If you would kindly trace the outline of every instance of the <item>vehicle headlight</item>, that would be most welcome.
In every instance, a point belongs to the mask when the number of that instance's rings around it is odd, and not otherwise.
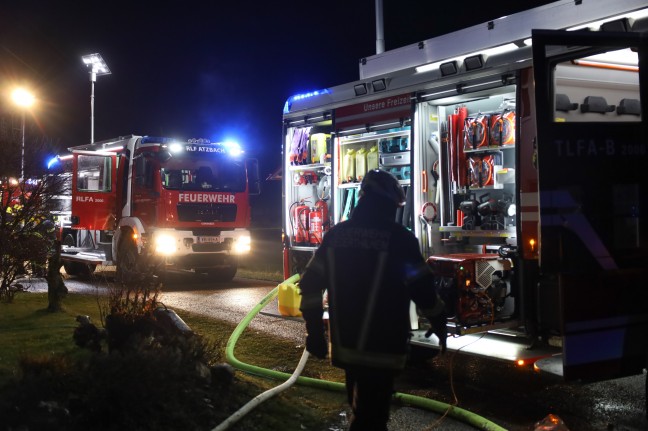
[[[249,236],[240,236],[235,242],[233,248],[233,252],[236,254],[240,254],[249,253],[251,250],[251,237]]]
[[[166,255],[170,255],[175,253],[176,249],[176,242],[174,237],[164,234],[155,236],[155,250],[156,254]]]

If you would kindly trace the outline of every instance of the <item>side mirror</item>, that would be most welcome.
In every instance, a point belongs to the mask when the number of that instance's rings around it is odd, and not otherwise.
[[[259,195],[261,192],[261,184],[258,163],[258,159],[246,159],[246,166],[248,182],[248,189],[249,195]]]
[[[164,150],[157,152],[157,157],[160,162],[164,163],[168,161],[172,158],[172,156],[171,152]]]

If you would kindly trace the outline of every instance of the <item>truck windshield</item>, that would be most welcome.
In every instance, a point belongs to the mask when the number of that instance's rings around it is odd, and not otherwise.
[[[246,173],[244,161],[224,157],[207,159],[201,158],[183,158],[175,157],[162,164],[161,175],[162,184],[165,189],[172,190],[195,191],[229,192],[231,193],[246,191]]]

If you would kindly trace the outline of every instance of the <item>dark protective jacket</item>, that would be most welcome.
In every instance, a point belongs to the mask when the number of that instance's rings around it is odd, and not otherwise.
[[[302,297],[301,307],[309,334],[322,328],[323,292],[328,290],[331,359],[334,366],[357,365],[383,369],[402,369],[405,365],[408,349],[410,300],[414,301],[426,316],[438,314],[443,306],[433,286],[433,275],[421,255],[417,240],[411,232],[395,221],[396,208],[384,199],[368,195],[361,198],[350,219],[335,226],[325,235],[321,245],[307,266],[301,278],[300,285]]]

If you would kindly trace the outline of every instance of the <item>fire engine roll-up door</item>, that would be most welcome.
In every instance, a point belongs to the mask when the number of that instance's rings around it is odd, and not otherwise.
[[[72,227],[78,229],[101,230],[113,230],[116,214],[116,179],[117,157],[115,153],[108,153],[93,151],[75,151],[73,155],[72,204]]]
[[[599,380],[641,373],[646,364],[648,341],[648,133],[647,129],[648,71],[646,39],[635,33],[570,32],[537,30],[533,32],[533,50],[537,108],[537,166],[539,177],[540,221],[540,279],[537,295],[540,322],[547,309],[554,313],[554,329],[563,337],[562,373],[565,379]],[[620,100],[627,98],[640,100],[642,115],[628,115],[608,109],[604,112],[591,112],[587,109],[565,110],[556,107],[556,94],[567,94],[571,101],[581,105],[596,98],[603,98],[611,105],[618,105]],[[631,47],[639,65],[603,64],[590,61],[592,55]]]

